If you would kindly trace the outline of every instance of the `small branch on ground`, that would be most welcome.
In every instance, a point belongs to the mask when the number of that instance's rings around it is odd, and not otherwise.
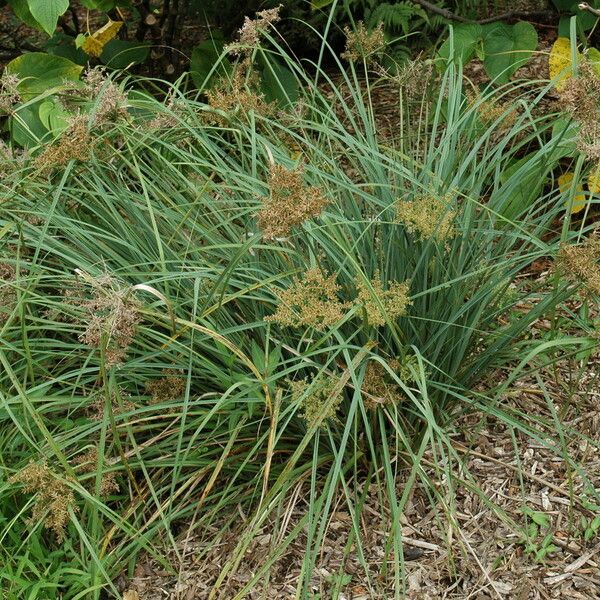
[[[512,11],[491,17],[480,19],[470,19],[454,13],[447,9],[441,8],[431,2],[424,0],[410,0],[414,3],[417,4],[427,11],[453,21],[471,24],[485,24],[500,21],[516,19],[533,20],[541,18],[547,18],[555,15],[556,13],[552,11]]]

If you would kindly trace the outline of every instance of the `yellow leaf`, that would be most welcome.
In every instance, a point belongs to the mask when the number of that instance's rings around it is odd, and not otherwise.
[[[550,79],[555,81],[555,86],[559,89],[564,86],[565,81],[572,76],[570,69],[572,65],[571,44],[569,38],[559,37],[553,44],[549,57],[549,75]]]
[[[81,47],[89,56],[100,57],[101,54],[106,43],[114,39],[123,25],[123,21],[110,21],[85,39]]]
[[[140,597],[137,591],[133,590],[129,590],[125,592],[123,596],[123,600],[140,600]]]
[[[600,194],[600,166],[593,171],[589,174],[587,181],[588,188],[592,194]]]
[[[571,209],[571,213],[575,214],[584,209],[587,199],[585,192],[583,190],[583,186],[581,183],[576,185],[575,192]],[[571,172],[558,176],[558,183],[559,189],[562,194],[569,194],[572,185],[574,174]],[[564,206],[568,209],[569,202],[568,200]]]

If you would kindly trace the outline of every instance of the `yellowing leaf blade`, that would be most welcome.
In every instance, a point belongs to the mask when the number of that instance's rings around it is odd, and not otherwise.
[[[81,46],[82,49],[89,55],[98,58],[101,56],[104,47],[107,43],[115,38],[123,25],[123,21],[112,21],[112,20],[91,35],[86,37]]]
[[[575,188],[575,192],[571,208],[571,213],[576,214],[584,209],[587,201],[587,197],[583,189],[583,184],[578,183]],[[562,194],[569,194],[571,190],[574,176],[574,173],[568,172],[558,177],[558,183],[559,189]],[[569,208],[569,200],[566,201],[565,208]]]

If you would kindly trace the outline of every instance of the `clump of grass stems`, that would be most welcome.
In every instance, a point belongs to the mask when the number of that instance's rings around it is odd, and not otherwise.
[[[113,579],[122,571],[131,574],[142,550],[166,564],[160,549],[167,543],[178,556],[175,527],[183,522],[206,528],[240,503],[251,516],[249,526],[215,584],[214,598],[241,560],[253,533],[302,480],[310,487],[306,553],[301,588],[310,580],[336,492],[344,495],[359,523],[358,481],[376,482],[396,524],[416,480],[429,485],[418,465],[427,448],[448,465],[461,462],[448,437],[456,413],[476,408],[502,415],[513,427],[553,447],[554,442],[536,429],[544,426],[504,413],[498,401],[506,386],[524,371],[554,360],[558,349],[571,354],[592,346],[594,340],[555,334],[550,341],[524,336],[533,322],[554,312],[578,290],[570,281],[519,283],[518,276],[538,259],[555,258],[561,243],[576,243],[588,230],[555,232],[554,222],[567,216],[555,190],[524,206],[515,202],[523,174],[552,154],[551,118],[534,115],[544,89],[516,100],[523,108],[507,127],[503,118],[482,127],[463,90],[460,70],[449,64],[432,95],[401,107],[405,126],[398,140],[378,137],[375,112],[359,83],[358,64],[340,72],[345,93],[315,64],[311,71],[334,92],[334,111],[315,79],[271,40],[302,85],[302,112],[283,106],[281,119],[242,110],[211,120],[211,106],[184,93],[181,81],[169,91],[178,109],[147,96],[129,97],[129,115],[100,132],[89,157],[53,173],[37,168],[34,159],[4,185],[0,215],[2,254],[11,274],[0,290],[11,290],[0,321],[0,453],[5,476],[0,483],[2,565],[32,580],[41,560],[52,575],[62,569],[42,549],[59,547],[41,519],[24,530],[33,500],[7,479],[32,462],[46,464],[75,495],[61,552],[77,567],[47,585],[69,597],[119,596]],[[319,198],[319,210],[281,236],[264,235],[258,225],[274,164],[302,176],[278,199],[296,210],[304,186]],[[328,318],[281,323],[274,318],[287,289],[309,273],[327,283]],[[119,302],[136,306],[119,365],[107,355],[119,338],[112,328],[110,301],[114,283],[101,290],[102,281],[118,281]],[[402,538],[398,526],[391,526],[385,566],[395,579],[398,599],[403,591]],[[103,303],[94,347],[84,344],[92,291]],[[396,210],[431,198],[426,225],[415,211]],[[96,469],[77,470],[77,460],[95,447]],[[108,498],[99,494],[107,472],[115,483]],[[498,370],[516,362],[520,367],[498,382]],[[507,178],[508,168],[526,152],[529,158]],[[276,557],[299,531],[295,529],[272,553]],[[512,310],[525,300],[533,307],[525,313]],[[18,583],[8,583],[8,593],[20,598]],[[495,127],[502,127],[502,141],[496,142]],[[169,126],[147,128],[150,120]],[[261,570],[245,589],[265,575]],[[339,303],[332,319],[331,301]]]

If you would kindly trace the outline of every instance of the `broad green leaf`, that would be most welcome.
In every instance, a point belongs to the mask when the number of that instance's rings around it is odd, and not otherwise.
[[[535,28],[529,22],[519,22],[512,26],[504,23],[496,23],[485,26],[483,43],[484,57],[484,67],[488,75],[496,84],[501,85],[507,83],[516,70],[529,60],[537,46],[538,38]]]
[[[286,106],[295,102],[299,96],[299,88],[297,79],[291,71],[284,65],[273,57],[267,57],[263,54],[262,61],[263,67],[261,71],[261,88],[268,103],[274,101],[282,106]]]
[[[59,87],[67,80],[78,80],[84,67],[62,57],[39,52],[24,54],[11,61],[6,68],[7,72],[16,74],[22,80],[19,84],[19,90],[25,99],[29,99],[53,87]]]
[[[114,69],[124,69],[133,64],[139,64],[144,62],[148,57],[150,51],[150,47],[148,43],[113,39],[105,45],[100,58],[103,64]]]
[[[477,49],[477,45],[481,43],[483,36],[483,30],[480,24],[460,24],[454,26],[450,36],[443,43],[438,52],[440,57],[447,60],[451,58],[450,53],[453,48],[453,54],[452,58],[457,60],[461,64],[466,64],[475,54]]]
[[[565,12],[570,11],[573,4],[573,0],[552,0],[552,2],[558,11],[563,12]]]
[[[586,49],[586,54],[598,76],[600,76],[600,51],[594,47],[590,47]]]
[[[583,33],[589,30],[595,25],[597,18],[591,13],[587,11],[583,11],[579,9],[580,0],[552,0],[558,11],[563,14],[559,22],[559,36],[569,37],[570,33],[570,21],[572,17],[576,18],[577,29],[579,33]],[[593,7],[597,8],[598,1],[590,0],[589,4]]]
[[[579,125],[575,122],[569,119],[563,118],[559,118],[555,120],[552,129],[552,140],[556,142],[556,149],[554,153],[558,158],[570,157],[574,157],[578,154],[577,147],[577,142],[579,129]]]
[[[48,98],[41,103],[39,107],[39,116],[42,123],[53,135],[57,135],[63,131],[68,127],[70,114],[52,98]]]
[[[541,195],[547,179],[552,170],[557,166],[560,160],[571,155],[573,151],[569,144],[569,140],[565,131],[565,140],[558,138],[562,131],[559,127],[556,133],[557,138],[556,143],[551,149],[546,156],[540,156],[538,152],[534,151],[509,165],[504,171],[501,176],[502,183],[507,185],[511,182],[517,182],[513,189],[510,202],[501,211],[502,216],[508,219],[513,219],[528,209]]]
[[[9,0],[8,3],[19,20],[30,26],[35,28],[40,29],[40,25],[39,24],[32,15],[29,9],[28,0]]]
[[[192,52],[190,67],[190,74],[195,85],[200,89],[204,89],[209,88],[215,77],[226,73],[230,64],[225,58],[218,67],[213,72],[213,68],[219,59],[224,46],[224,37],[220,32],[216,31],[212,33],[212,39],[206,40],[195,46]]]
[[[537,511],[531,511],[527,514],[532,520],[535,523],[541,527],[545,528],[549,527],[550,523],[548,516],[544,513]]]
[[[39,116],[39,106],[42,102],[37,102],[22,106],[9,118],[8,125],[9,130],[12,140],[22,147],[32,147],[38,145],[41,139],[45,137],[48,133],[47,129],[43,124]]]
[[[41,26],[49,35],[53,34],[56,28],[59,17],[65,13],[69,6],[69,0],[28,0],[29,9],[31,14]]]

